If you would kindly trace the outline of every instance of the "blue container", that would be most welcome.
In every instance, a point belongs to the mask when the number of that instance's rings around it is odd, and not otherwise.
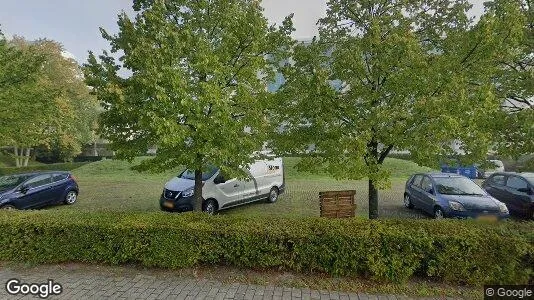
[[[476,179],[478,175],[478,172],[476,167],[475,166],[455,167],[444,165],[443,165],[441,169],[442,174],[443,173],[452,173],[462,175],[471,179]]]

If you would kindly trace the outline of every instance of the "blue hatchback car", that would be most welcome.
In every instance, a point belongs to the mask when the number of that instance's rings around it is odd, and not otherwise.
[[[508,210],[505,204],[495,199],[474,182],[470,179],[460,175],[443,173],[413,174],[406,183],[404,198],[404,205],[411,209],[416,207],[431,215],[436,219],[447,218],[473,218],[493,220],[508,218],[509,214]]]
[[[21,174],[4,176],[0,176],[0,209],[30,209],[39,208],[50,205],[63,203],[68,205],[76,203],[79,187],[71,173],[70,172],[48,172]]]

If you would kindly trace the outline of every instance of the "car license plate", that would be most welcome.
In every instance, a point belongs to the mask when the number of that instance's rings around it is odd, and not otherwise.
[[[174,208],[174,203],[171,201],[165,201],[163,204],[164,207],[169,208]]]
[[[479,220],[486,221],[497,221],[497,216],[493,215],[480,215],[476,218]]]

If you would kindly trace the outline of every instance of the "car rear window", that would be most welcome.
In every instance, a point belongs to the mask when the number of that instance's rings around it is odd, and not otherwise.
[[[68,178],[68,174],[64,173],[60,174],[54,174],[53,177],[53,182],[56,182],[64,180]]]

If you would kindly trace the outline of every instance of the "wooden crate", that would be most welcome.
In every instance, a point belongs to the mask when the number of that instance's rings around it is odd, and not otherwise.
[[[354,196],[356,192],[353,190],[349,190],[345,191],[328,191],[319,193],[320,203],[320,217],[337,218],[347,218],[355,216],[355,209]]]

